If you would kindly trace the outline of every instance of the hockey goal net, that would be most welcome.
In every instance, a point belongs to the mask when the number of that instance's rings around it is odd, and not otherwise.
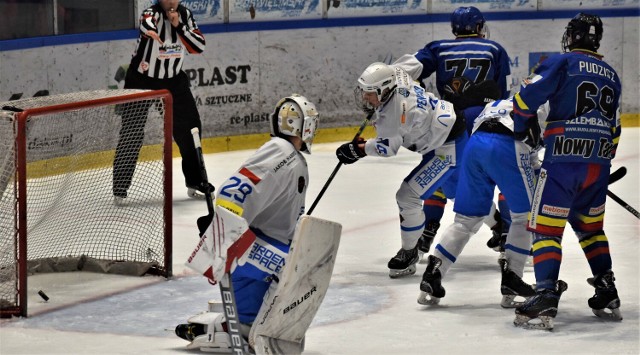
[[[0,316],[27,315],[27,276],[36,273],[70,271],[83,271],[135,275],[156,274],[167,277],[171,276],[171,215],[172,99],[168,91],[118,90],[99,90],[33,98],[0,103]]]

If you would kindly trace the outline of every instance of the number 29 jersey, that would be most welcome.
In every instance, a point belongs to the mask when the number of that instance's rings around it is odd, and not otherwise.
[[[252,229],[257,229],[267,236],[288,244],[293,237],[297,221],[300,215],[304,213],[306,193],[309,179],[307,163],[303,155],[287,140],[277,137],[273,137],[244,162],[236,172],[219,187],[216,204],[227,209],[244,218]]]

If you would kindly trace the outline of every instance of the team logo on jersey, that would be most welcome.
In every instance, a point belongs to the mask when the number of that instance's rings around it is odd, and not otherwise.
[[[398,91],[399,94],[406,98],[409,97],[410,93],[406,88],[399,88]]]
[[[301,193],[303,192],[306,185],[306,181],[304,177],[302,176],[300,176],[298,180],[298,192]]]

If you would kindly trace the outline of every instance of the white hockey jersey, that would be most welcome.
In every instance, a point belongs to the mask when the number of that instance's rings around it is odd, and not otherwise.
[[[293,237],[298,217],[304,213],[306,192],[308,185],[308,169],[306,160],[301,153],[297,151],[291,143],[281,138],[273,137],[244,162],[238,171],[219,187],[216,204],[225,208],[246,219],[250,227],[258,229],[268,236],[287,244]]]
[[[368,140],[365,145],[366,155],[387,157],[396,155],[401,146],[418,153],[425,154],[443,145],[451,130],[456,120],[456,116],[452,104],[446,101],[440,100],[431,93],[427,92],[402,69],[394,66],[397,88],[386,103],[377,108],[374,124],[377,135],[375,139]]]
[[[514,123],[511,112],[513,111],[513,96],[508,99],[495,101],[486,105],[482,112],[474,119],[472,133],[476,131],[481,124],[486,121],[495,121],[500,123],[510,130],[514,131]],[[545,104],[541,105],[537,111],[538,121],[541,127],[544,128],[544,124],[548,115],[549,108],[549,104],[547,101]]]

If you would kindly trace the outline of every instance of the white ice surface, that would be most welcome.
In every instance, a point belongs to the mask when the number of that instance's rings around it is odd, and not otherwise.
[[[388,277],[387,262],[401,246],[395,194],[400,182],[418,161],[419,155],[403,150],[398,157],[387,159],[366,158],[353,165],[342,167],[314,212],[314,216],[339,222],[343,225],[342,239],[331,285],[324,302],[306,336],[306,354],[640,354],[639,221],[612,200],[608,199],[605,227],[609,240],[624,321],[617,323],[605,322],[593,315],[586,302],[594,291],[585,281],[590,275],[588,265],[570,228],[565,232],[560,277],[570,285],[562,296],[554,332],[524,330],[513,327],[514,312],[499,307],[500,276],[496,253],[485,246],[491,231],[485,227],[471,240],[443,282],[448,294],[437,307],[417,305],[418,285],[426,264],[420,264],[415,276],[393,280]],[[185,268],[183,263],[197,242],[196,218],[206,213],[206,203],[187,199],[179,161],[174,159],[174,278],[168,281],[153,277],[135,278],[74,274],[30,278],[29,299],[30,318],[0,321],[0,354],[187,354],[186,342],[173,334],[174,326],[206,308],[207,299],[220,299],[219,290]],[[640,208],[639,182],[640,128],[624,129],[613,169],[626,165],[629,174],[609,188],[636,209]],[[337,144],[317,144],[308,158],[311,180],[306,203],[310,206],[337,163],[334,153]],[[218,187],[252,151],[239,152],[206,155],[206,163],[210,179]],[[451,223],[453,215],[448,203],[441,230]],[[51,298],[46,304],[35,295],[40,288]],[[525,281],[534,282],[533,269],[525,269]]]

